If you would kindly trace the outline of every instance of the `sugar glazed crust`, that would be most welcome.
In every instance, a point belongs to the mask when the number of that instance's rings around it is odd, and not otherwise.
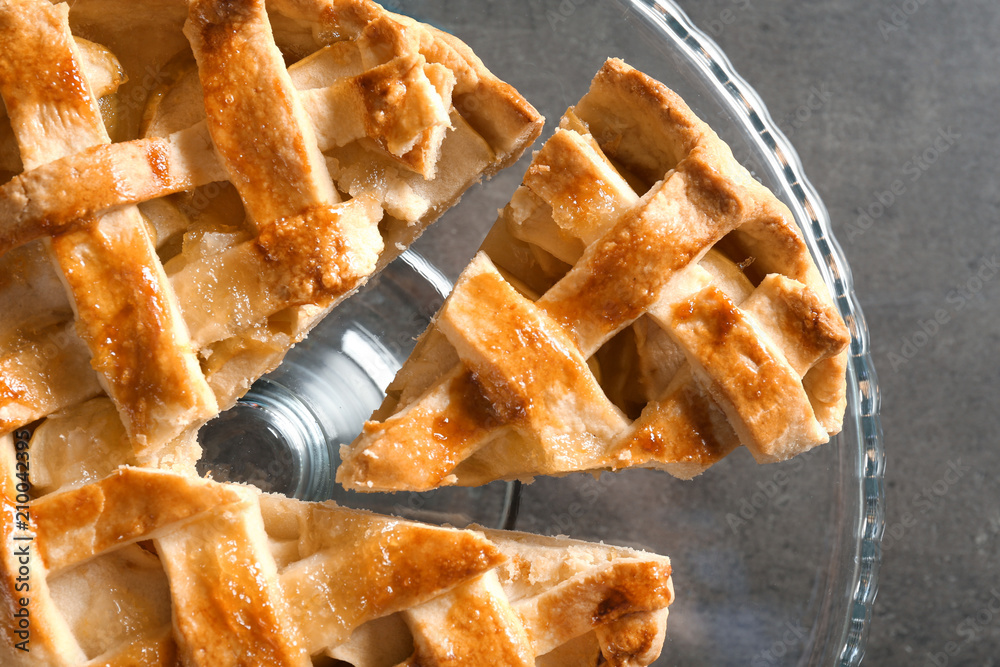
[[[23,605],[17,584],[18,560],[15,548],[24,536],[10,521],[2,523],[0,653],[4,665],[164,665],[312,665],[314,658],[359,667],[393,667],[425,665],[594,665],[603,655],[609,664],[650,664],[660,653],[673,591],[669,559],[636,550],[512,532],[439,527],[343,508],[331,503],[309,503],[167,471],[124,467],[104,479],[37,499],[28,505],[33,527],[28,558],[32,595]],[[0,438],[0,502],[6,515],[17,505],[15,463],[10,435]],[[31,618],[30,652],[17,650],[17,614]]]
[[[0,434],[57,412],[74,423],[88,399],[113,401],[133,451],[117,464],[187,465],[197,455],[192,436],[202,423],[232,404],[328,311],[394,258],[472,184],[515,160],[541,131],[542,118],[513,88],[495,78],[462,42],[367,2],[275,2],[264,8],[264,2],[156,2],[131,26],[112,3],[89,0],[69,5],[21,1],[6,3],[0,15],[0,87],[6,111],[0,138],[0,167],[10,178],[0,188],[0,382]],[[85,42],[74,30],[106,43]]]
[[[7,519],[0,526],[0,662],[5,665],[350,665],[354,667],[649,665],[661,654],[673,591],[670,559],[632,549],[503,531],[432,526],[321,503],[308,503],[197,477],[195,432],[280,360],[323,316],[394,258],[473,183],[514,162],[540,133],[542,117],[456,38],[363,0],[149,0],[140,8],[113,0],[79,0],[71,6],[35,0],[0,3],[0,345],[0,503]],[[690,478],[743,442],[759,461],[781,460],[827,440],[843,419],[846,331],[788,211],[733,160],[729,150],[670,90],[619,61],[610,59],[534,160],[520,187],[357,443],[345,449],[339,481],[362,490],[403,490],[645,465]],[[27,499],[12,431],[32,423],[32,497]],[[31,652],[17,648],[22,613],[31,617]],[[30,572],[31,596],[20,587],[24,567]]]
[[[472,183],[513,162],[540,133],[542,119],[512,87],[494,78],[464,43],[364,0],[238,0],[234,2],[151,0],[139,8],[110,0],[79,0],[71,6],[34,0],[0,2],[0,313],[0,605],[0,665],[114,666],[339,665],[374,667],[469,665],[645,665],[657,659],[673,594],[669,559],[636,550],[507,532],[432,526],[323,503],[308,503],[194,475],[196,428],[235,400],[322,317],[404,249]],[[23,448],[11,432],[31,423],[31,494]]]
[[[847,330],[787,208],[733,159],[730,149],[669,88],[613,58],[597,74],[588,93],[562,119],[558,130],[535,155],[524,180],[412,355],[390,387],[385,402],[352,445],[344,447],[337,481],[357,490],[425,490],[448,484],[477,485],[491,481],[641,466],[663,469],[683,479],[699,474],[743,443],[759,463],[781,461],[825,442],[840,430],[846,403]]]

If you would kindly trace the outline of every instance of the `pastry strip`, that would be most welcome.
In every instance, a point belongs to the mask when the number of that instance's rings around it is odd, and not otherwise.
[[[668,89],[617,60],[608,60],[579,104],[567,112],[554,136],[536,153],[520,187],[482,246],[499,268],[484,285],[486,260],[478,256],[465,271],[434,323],[391,386],[387,400],[351,446],[342,447],[338,481],[356,490],[423,490],[446,484],[477,485],[497,479],[529,479],[537,475],[645,466],[690,479],[744,443],[760,462],[780,461],[828,440],[838,428],[844,391],[843,365],[848,336],[788,211],[734,160],[730,150]]]
[[[179,656],[184,664],[200,667],[226,667],[250,664],[271,665],[278,667],[308,667],[312,664],[298,625],[293,622],[284,591],[278,580],[276,564],[271,554],[254,490],[243,489],[245,512],[240,506],[207,515],[199,520],[171,531],[155,541],[170,583],[175,633]]]
[[[119,409],[125,426],[139,448],[155,450],[180,433],[178,414],[184,422],[208,417],[218,409],[189,342],[187,332],[146,228],[136,208],[128,207],[96,219],[89,228],[53,237],[50,248],[61,268],[73,298],[80,331],[92,354],[92,363]],[[110,142],[81,68],[68,22],[66,5],[18,1],[0,8],[0,37],[5,55],[0,66],[0,88],[20,145],[22,161],[28,169],[93,145]],[[60,81],[58,92],[42,83],[56,78]]]

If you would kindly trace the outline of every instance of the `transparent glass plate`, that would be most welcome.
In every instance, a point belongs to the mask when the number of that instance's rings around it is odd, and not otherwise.
[[[800,161],[755,94],[715,45],[674,4],[649,0],[541,0],[482,2],[431,0],[383,3],[388,7],[439,27],[465,40],[497,75],[510,82],[548,118],[545,140],[563,111],[587,90],[591,78],[608,56],[616,56],[673,88],[731,146],[736,157],[791,208],[852,332],[848,406],[843,432],[828,444],[785,464],[758,466],[742,448],[693,481],[680,481],[660,472],[635,470],[593,478],[587,474],[539,480],[530,485],[494,484],[478,489],[449,489],[423,494],[354,494],[333,484],[338,445],[352,440],[438,306],[522,177],[530,155],[489,183],[474,189],[401,258],[328,318],[236,407],[203,429],[207,469],[218,478],[243,479],[306,499],[334,498],[341,504],[456,525],[473,522],[644,548],[672,557],[676,594],[663,653],[656,665],[854,665],[861,661],[876,584],[883,516],[882,453],[878,390],[869,355],[868,335],[843,254],[830,232],[828,213],[802,171]]]

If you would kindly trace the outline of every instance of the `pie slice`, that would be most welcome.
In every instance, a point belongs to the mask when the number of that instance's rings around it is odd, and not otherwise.
[[[735,161],[728,147],[667,87],[613,58],[598,73],[588,93],[564,115],[556,132],[535,155],[522,184],[391,386],[386,400],[354,442],[342,448],[338,482],[361,491],[424,490],[450,484],[477,485],[496,480],[643,466],[663,469],[685,479],[698,474],[744,443],[758,462],[781,461],[823,443],[840,430],[844,413],[847,330],[787,208]]]
[[[11,0],[0,7],[0,249],[0,434],[57,413],[60,421],[49,430],[53,441],[71,441],[91,415],[113,406],[120,424],[102,418],[89,440],[110,443],[123,431],[132,448],[104,466],[134,463],[189,469],[199,454],[193,435],[201,424],[235,402],[328,312],[400,253],[472,184],[513,162],[540,133],[542,118],[513,88],[494,77],[463,42],[366,0],[242,2],[143,3],[128,10],[110,0],[52,4],[43,0]]]
[[[24,503],[18,472],[26,467],[9,435],[0,437],[0,501],[6,519],[1,526],[0,659],[4,665],[87,666],[166,665],[293,665],[332,664],[365,667],[481,665],[596,665],[602,656],[608,665],[648,665],[659,656],[673,594],[669,559],[629,549],[499,531],[437,527],[322,503],[309,503],[167,471],[124,467],[100,480]]]

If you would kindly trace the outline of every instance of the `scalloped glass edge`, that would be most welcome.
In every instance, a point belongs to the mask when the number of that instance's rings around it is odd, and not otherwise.
[[[853,289],[853,279],[842,249],[832,233],[829,214],[817,192],[806,176],[800,159],[787,138],[772,119],[759,95],[735,70],[728,58],[711,38],[692,23],[683,10],[671,0],[633,0],[633,6],[658,25],[690,53],[691,58],[720,89],[731,104],[735,119],[749,129],[777,173],[784,174],[793,214],[803,229],[805,238],[814,256],[823,260],[817,263],[834,296],[852,335],[849,374],[857,381],[848,385],[855,393],[848,399],[856,404],[861,438],[857,471],[861,497],[859,522],[861,536],[854,550],[854,575],[851,582],[851,615],[845,622],[837,664],[844,666],[859,665],[864,655],[874,600],[876,596],[884,525],[884,492],[883,479],[885,463],[880,416],[880,398],[875,370],[871,358],[867,325]]]

